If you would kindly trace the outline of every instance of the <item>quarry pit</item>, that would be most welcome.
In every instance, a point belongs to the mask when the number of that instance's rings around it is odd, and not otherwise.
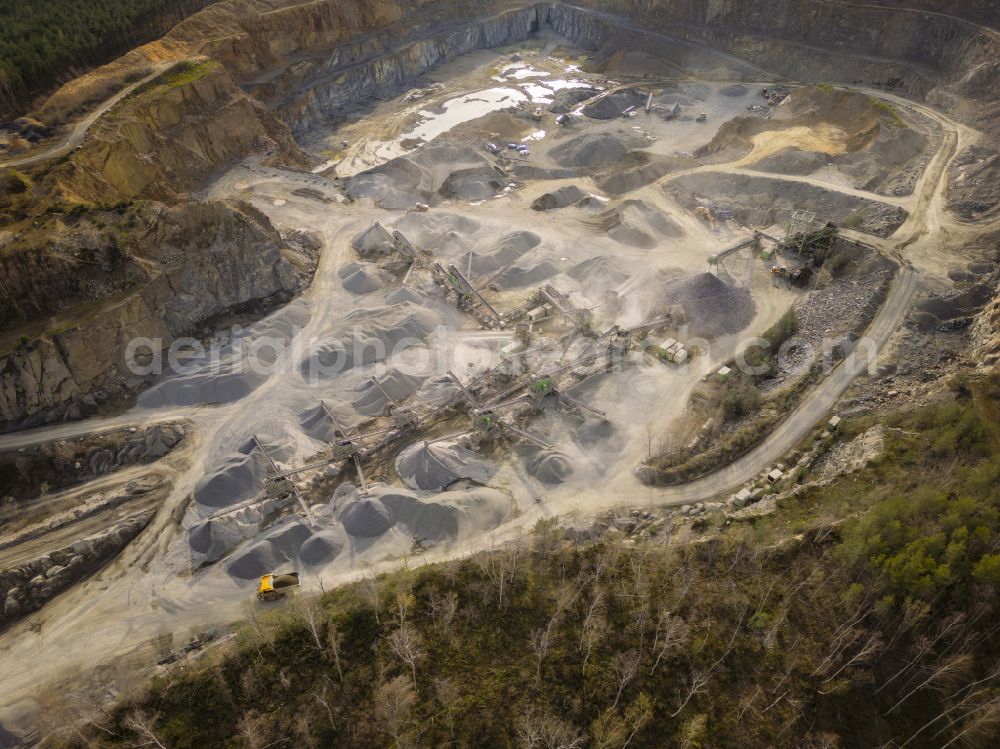
[[[0,654],[5,667],[4,716],[18,725],[39,707],[31,695],[40,678],[93,683],[92,669],[114,656],[144,667],[198,632],[225,625],[244,610],[260,575],[287,568],[301,571],[304,588],[318,589],[395,568],[502,546],[553,516],[585,523],[597,513],[624,508],[722,506],[742,487],[764,475],[831,411],[858,375],[878,369],[880,360],[849,357],[859,339],[886,349],[918,295],[945,293],[973,229],[952,217],[943,198],[950,163],[980,135],[903,92],[798,79],[700,43],[645,36],[633,47],[615,43],[636,30],[625,20],[594,13],[602,26],[618,30],[599,49],[568,33],[574,22],[531,24],[490,44],[500,20],[483,21],[482,41],[432,64],[413,47],[346,65],[309,60],[243,86],[286,123],[304,157],[292,164],[280,142],[264,142],[217,167],[189,191],[192,203],[236,202],[261,215],[292,246],[310,279],[301,292],[255,319],[230,310],[161,375],[142,384],[125,407],[0,436],[0,462],[17,472],[19,520],[0,537],[0,556],[10,576]],[[691,398],[715,387],[794,309],[799,328],[760,391],[792,394],[764,435],[733,459],[682,480],[671,479],[670,466],[708,449],[736,426],[709,425]],[[24,593],[29,571],[48,579],[75,559],[82,572],[35,600]],[[85,630],[89,646],[67,652],[57,644]],[[371,72],[405,64],[417,69],[373,81]],[[805,348],[830,361],[825,369],[799,357]]]

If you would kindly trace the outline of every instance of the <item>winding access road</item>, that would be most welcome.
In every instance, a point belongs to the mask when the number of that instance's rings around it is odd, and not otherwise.
[[[160,75],[173,62],[158,64],[150,74],[124,88],[103,102],[73,126],[69,132],[65,134],[54,143],[39,150],[15,157],[0,160],[0,168],[27,166],[63,156],[69,153],[82,143],[91,127],[105,114],[136,89]]]

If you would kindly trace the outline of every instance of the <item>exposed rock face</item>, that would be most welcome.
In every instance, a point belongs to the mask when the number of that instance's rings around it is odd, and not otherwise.
[[[111,203],[140,197],[174,201],[182,193],[200,185],[213,170],[255,150],[274,150],[287,160],[302,162],[304,156],[293,141],[286,126],[260,105],[237,88],[224,68],[205,61],[200,72],[190,76],[196,79],[181,85],[160,84],[129,96],[91,130],[83,146],[55,176],[63,195],[70,201]]]
[[[68,440],[55,441],[0,454],[0,497],[8,496],[18,499],[37,496],[43,483],[53,488],[76,481],[110,473],[131,465],[152,463],[170,452],[184,439],[185,433],[182,424],[156,424],[144,430],[126,429]]]
[[[859,82],[896,89],[909,95],[923,98],[956,114],[984,124],[993,123],[1000,96],[1000,78],[986,73],[1000,56],[1000,38],[964,20],[875,4],[815,3],[804,0],[778,0],[764,4],[699,0],[665,0],[649,3],[632,0],[584,0],[572,5],[554,4],[548,12],[547,20],[557,31],[577,43],[597,48],[628,36],[630,44],[619,44],[619,48],[640,51],[655,44],[655,32],[705,43],[733,53],[767,69],[803,80]],[[587,6],[602,12],[620,14],[634,20],[637,28],[621,29],[604,17],[596,18],[575,6]],[[976,14],[995,13],[995,8],[968,11]],[[992,105],[988,110],[981,107],[984,100]],[[958,86],[958,95],[946,88]],[[817,53],[827,48],[832,54]]]
[[[64,589],[100,568],[116,555],[146,527],[155,513],[148,511],[124,520],[107,530],[45,555],[11,570],[0,572],[0,628],[6,627],[22,617],[40,608]]]
[[[249,81],[267,71],[285,67],[289,59],[305,51],[327,48],[406,18],[413,19],[426,0],[322,0],[303,4],[297,0],[221,0],[182,21],[161,39],[135,49],[121,58],[63,86],[39,110],[39,119],[47,123],[60,122],[87,103],[101,100],[120,87],[125,76],[147,69],[154,63],[205,55],[220,61],[241,81]]]
[[[875,425],[846,444],[842,443],[833,448],[825,460],[819,474],[818,480],[822,483],[830,483],[843,475],[859,471],[883,454],[885,429],[882,425]]]
[[[972,328],[973,339],[975,345],[974,360],[980,368],[987,369],[1000,364],[1000,284],[997,284],[994,294],[977,317]]]
[[[1000,210],[1000,150],[981,144],[975,144],[963,152],[949,167],[948,206],[962,220],[977,221],[994,218]]]
[[[267,84],[254,89],[254,95],[271,104],[296,132],[304,130],[347,106],[395,89],[421,75],[436,64],[471,51],[499,46],[526,39],[538,30],[544,14],[543,6],[533,6],[483,19],[470,20],[460,25],[444,24],[445,31],[387,51],[383,40],[372,39],[351,43],[338,48],[322,61],[306,62],[290,67],[280,76]],[[298,92],[291,97],[286,96],[289,91]]]
[[[693,0],[582,0],[574,4],[526,2],[514,11],[496,2],[464,2],[460,0],[322,0],[305,4],[287,0],[221,0],[180,23],[162,39],[139,48],[119,60],[65,86],[42,107],[38,118],[47,123],[58,121],[87,102],[100,99],[129,72],[134,75],[158,61],[204,55],[221,63],[240,84],[250,84],[256,97],[276,107],[293,128],[302,127],[340,106],[409,80],[449,55],[519,40],[546,24],[581,47],[663,52],[664,36],[706,43],[727,50],[771,70],[803,79],[857,82],[886,86],[939,103],[957,114],[988,123],[1000,97],[1000,77],[993,74],[1000,51],[998,37],[962,18],[989,23],[996,17],[995,3],[984,0],[968,3],[919,1],[961,16],[957,18],[893,7],[891,2],[858,4],[779,0],[765,4]],[[723,58],[705,49],[687,48],[686,57],[718,67]],[[635,26],[623,28],[605,13],[631,19]],[[596,15],[579,6],[589,6],[603,15]],[[816,54],[824,48],[836,54]]]
[[[213,203],[184,205],[174,208],[154,205],[142,218],[150,224],[139,242],[145,274],[126,291],[95,310],[71,308],[62,314],[73,322],[0,357],[0,429],[18,423],[28,425],[59,418],[80,416],[99,402],[124,394],[142,385],[144,381],[130,372],[125,358],[127,343],[136,338],[159,339],[166,348],[176,336],[193,331],[199,324],[213,316],[253,301],[288,295],[297,290],[299,282],[282,253],[288,251],[281,238],[265,218],[248,207]]]
[[[204,54],[222,63],[239,82],[250,85],[254,95],[276,109],[293,129],[303,128],[341,107],[411,80],[433,65],[456,54],[521,40],[546,25],[582,47],[662,52],[663,35],[706,43],[734,53],[766,68],[803,79],[860,82],[885,86],[928,99],[960,115],[987,122],[995,112],[983,110],[981,103],[1000,101],[1000,78],[992,73],[1000,53],[998,37],[961,19],[872,4],[859,5],[783,0],[765,5],[701,0],[647,2],[636,0],[586,0],[574,4],[526,2],[514,11],[498,3],[419,0],[329,0],[301,5],[285,0],[223,0],[180,24],[163,40],[133,53],[136,60],[162,59],[163,54]],[[686,55],[716,68],[724,60],[710,50],[687,50]],[[964,5],[950,11],[977,19],[995,13],[994,8]],[[624,29],[607,16],[590,13],[580,5],[632,19],[635,25]],[[829,56],[814,53],[816,47],[837,53]],[[279,69],[279,76],[263,76]]]

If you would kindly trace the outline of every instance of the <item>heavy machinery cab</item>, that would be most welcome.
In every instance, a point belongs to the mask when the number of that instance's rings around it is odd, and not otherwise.
[[[299,572],[291,572],[280,574],[266,574],[261,577],[257,592],[257,599],[264,601],[271,601],[278,600],[285,597],[288,593],[299,585]]]

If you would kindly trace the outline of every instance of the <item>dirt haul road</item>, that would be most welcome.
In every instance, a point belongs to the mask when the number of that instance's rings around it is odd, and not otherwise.
[[[70,132],[60,138],[57,142],[38,151],[0,161],[0,168],[25,166],[60,157],[70,152],[82,143],[89,129],[105,114],[136,89],[157,77],[174,62],[158,64],[150,74],[126,87],[105,101],[73,126]]]
[[[184,566],[173,542],[181,531],[174,517],[183,510],[198,479],[204,474],[207,448],[238,429],[246,414],[266,409],[268,402],[287,386],[284,377],[274,376],[243,399],[224,406],[179,408],[129,414],[117,419],[60,426],[0,437],[0,448],[17,447],[124,425],[186,417],[194,424],[189,436],[192,459],[148,529],[102,572],[60,597],[0,636],[0,667],[5,675],[0,717],[31,708],[43,684],[58,680],[65,686],[86,682],[95,666],[115,660],[127,664],[131,653],[137,664],[147,665],[154,652],[151,641],[161,634],[183,638],[199,627],[226,623],[239,616],[246,600],[245,590],[232,586],[190,592],[175,571]],[[642,488],[627,468],[641,462],[646,449],[640,440],[633,440],[607,483],[588,493],[555,493],[536,510],[446,552],[431,552],[420,559],[429,562],[486,549],[503,539],[520,537],[538,516],[573,512],[581,506],[592,512],[624,504],[680,504],[719,497],[771,465],[822,419],[851,382],[867,368],[867,359],[843,362],[810,393],[801,404],[756,450],[697,482],[667,489]],[[901,325],[923,274],[939,272],[943,256],[959,248],[947,241],[942,247],[939,231],[956,240],[965,229],[946,214],[944,197],[948,164],[975,133],[921,107],[945,128],[946,136],[917,186],[909,220],[889,239],[873,243],[900,256],[913,267],[903,268],[867,334],[877,347],[883,346]],[[358,208],[350,221],[324,232],[324,251],[314,285],[305,295],[310,315],[294,340],[301,351],[322,340],[328,320],[336,316],[337,269],[351,256],[348,239],[384,213]],[[282,188],[275,176],[269,184],[276,200],[286,201],[296,220],[305,221],[315,207],[292,196],[292,185]],[[355,570],[324,579],[327,585],[358,578],[365,571]],[[399,565],[397,560],[374,565],[377,572]],[[87,648],[77,647],[81,631],[88,633]]]

